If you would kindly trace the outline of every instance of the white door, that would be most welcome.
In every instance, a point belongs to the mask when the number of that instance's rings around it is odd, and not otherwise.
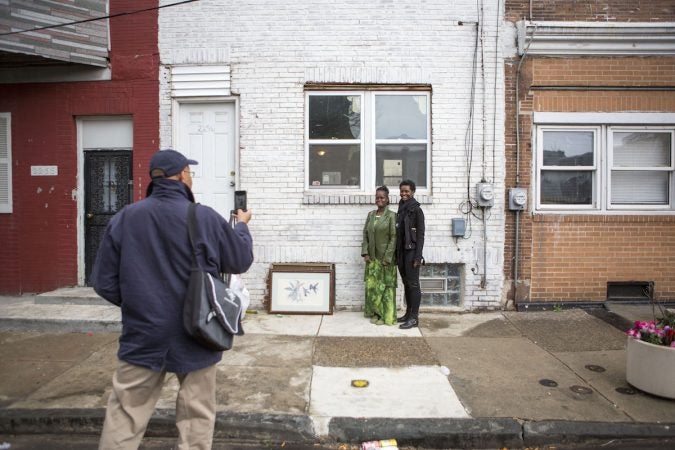
[[[192,159],[198,160],[199,164],[190,168],[196,173],[193,180],[193,191],[197,202],[210,206],[228,220],[234,205],[235,175],[235,108],[234,103],[180,103],[179,108],[178,133],[176,149]]]

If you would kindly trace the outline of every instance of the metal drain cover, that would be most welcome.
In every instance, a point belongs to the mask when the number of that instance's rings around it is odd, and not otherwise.
[[[618,393],[626,395],[636,395],[637,393],[638,392],[634,389],[630,387],[619,387],[615,389]]]
[[[576,385],[572,385],[574,386],[570,386],[570,390],[578,394],[582,394],[587,395],[592,394],[593,390],[587,387]]]
[[[557,387],[558,385],[558,383],[556,381],[548,379],[542,379],[538,382],[542,385],[548,387]]]
[[[607,370],[603,367],[602,366],[589,364],[584,367],[589,370],[589,371],[601,373],[606,371]]]

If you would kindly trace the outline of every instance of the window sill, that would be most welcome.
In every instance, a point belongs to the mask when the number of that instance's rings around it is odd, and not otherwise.
[[[590,222],[611,222],[613,223],[622,221],[633,223],[655,223],[660,222],[667,223],[671,223],[675,222],[675,212],[671,211],[667,214],[656,214],[652,212],[646,212],[643,211],[632,214],[627,214],[626,212],[616,213],[599,212],[595,214],[585,214],[577,212],[572,212],[565,214],[542,214],[541,212],[533,213],[532,222],[573,222],[577,223]]]
[[[303,196],[303,204],[308,205],[323,204],[338,205],[343,204],[347,205],[362,204],[366,204],[370,205],[374,204],[374,194],[365,194],[333,193],[322,193],[306,192]],[[415,198],[421,204],[433,204],[433,197],[430,195],[416,195]],[[390,195],[390,204],[393,205],[399,202],[399,195]]]

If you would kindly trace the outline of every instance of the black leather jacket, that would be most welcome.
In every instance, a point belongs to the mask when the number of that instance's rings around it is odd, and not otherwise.
[[[413,197],[406,202],[400,205],[397,220],[397,253],[401,259],[403,255],[403,251],[414,251],[415,255],[414,260],[423,264],[423,251],[425,235],[425,221],[424,214],[419,203]],[[412,202],[409,206],[407,202]]]

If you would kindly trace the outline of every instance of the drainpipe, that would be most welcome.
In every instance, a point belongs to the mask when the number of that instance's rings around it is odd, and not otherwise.
[[[527,55],[528,50],[536,31],[536,26],[532,33],[530,41],[526,47],[518,64],[516,75],[515,97],[516,123],[516,164],[515,187],[520,187],[520,106],[519,97],[520,93],[519,89],[520,77],[522,65]],[[514,282],[514,301],[515,303],[516,291],[519,279],[519,275],[518,271],[519,265],[519,221],[520,211],[516,209],[515,237],[514,250],[514,268],[513,272]],[[530,1],[530,18],[531,16],[531,12],[532,2]],[[527,34],[527,28],[525,28],[525,37]]]

